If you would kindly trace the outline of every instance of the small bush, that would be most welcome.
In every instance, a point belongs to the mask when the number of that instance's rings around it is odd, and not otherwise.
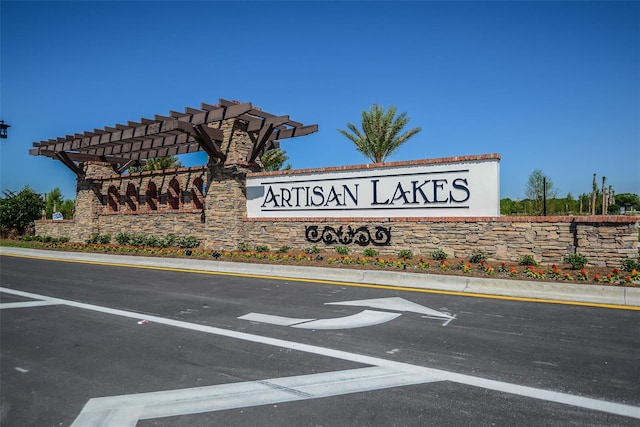
[[[178,240],[178,237],[174,234],[173,233],[169,233],[163,240],[162,238],[162,245],[165,247],[170,247],[175,246]]]
[[[408,250],[400,250],[398,254],[398,258],[403,259],[410,259],[414,256],[413,255],[412,251]]]
[[[443,251],[443,249],[439,248],[433,252],[432,253],[431,255],[434,260],[442,261],[447,259],[448,257],[447,253]]]
[[[88,244],[106,244],[110,243],[111,239],[111,237],[109,234],[101,235],[97,233],[93,233],[92,236],[85,241]]]
[[[148,236],[145,240],[145,245],[151,247],[160,247],[160,243],[161,243],[159,238],[155,236]]]
[[[531,266],[535,267],[538,266],[538,263],[532,255],[524,255],[518,259],[518,264],[524,266]]]
[[[472,263],[479,263],[487,260],[487,255],[484,251],[480,250],[475,250],[472,254],[468,260]]]
[[[345,246],[337,246],[333,248],[339,255],[348,255],[351,253],[351,249],[349,247]]]
[[[116,235],[115,240],[118,244],[123,245],[129,244],[131,239],[131,235],[125,232],[121,232]]]
[[[311,245],[304,248],[304,252],[308,254],[315,254],[319,253],[319,248],[314,244]]]
[[[255,251],[259,253],[265,253],[270,251],[270,247],[266,245],[259,245],[255,246]]]
[[[245,252],[251,251],[250,250],[250,246],[248,243],[244,242],[240,243],[238,243],[237,247],[238,251]]]
[[[194,248],[198,246],[199,246],[200,242],[195,236],[185,236],[185,237],[178,239],[177,246],[181,248]]]
[[[630,272],[634,270],[640,270],[640,263],[637,261],[633,259],[626,259],[621,261],[621,266],[624,271]]]
[[[581,269],[587,264],[588,260],[584,255],[577,253],[573,253],[575,254],[569,254],[565,256],[563,260],[565,264],[570,264],[574,270],[579,269]]]
[[[286,245],[283,245],[276,251],[279,253],[286,253],[292,248]]]
[[[130,238],[129,244],[135,246],[143,246],[146,244],[147,238],[144,236],[140,234],[132,234]]]
[[[367,257],[374,257],[378,255],[378,252],[373,248],[367,248],[363,250],[363,255]]]

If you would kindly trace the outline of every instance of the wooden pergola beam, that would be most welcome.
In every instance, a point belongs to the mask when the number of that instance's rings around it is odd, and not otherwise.
[[[220,99],[216,105],[202,103],[199,108],[186,107],[184,112],[171,111],[168,116],[154,115],[152,119],[147,118],[83,132],[54,139],[32,143],[33,148],[28,151],[32,155],[44,155],[61,161],[77,174],[82,171],[75,162],[91,160],[105,161],[114,165],[114,169],[120,173],[128,168],[131,164],[162,155],[173,155],[204,151],[212,158],[225,161],[226,155],[221,148],[223,137],[221,129],[209,126],[232,118],[247,122],[247,129],[255,141],[248,158],[253,163],[259,155],[279,144],[277,139],[304,135],[317,131],[317,125],[305,126],[298,122],[290,120],[288,116],[278,116],[265,112],[249,103],[243,103]]]
[[[193,127],[196,133],[198,141],[200,145],[210,158],[219,160],[220,162],[224,163],[226,159],[226,154],[221,150],[220,145],[224,137],[222,130],[211,128],[205,125],[198,125]]]
[[[281,125],[289,121],[289,116],[284,116],[276,117],[274,116],[265,120],[261,129],[252,148],[251,152],[246,161],[250,164],[255,163],[258,156],[263,150],[265,145],[271,136],[276,127]]]
[[[69,157],[66,153],[67,152],[56,152],[56,157],[66,166],[80,178],[84,178],[84,171],[75,164]]]

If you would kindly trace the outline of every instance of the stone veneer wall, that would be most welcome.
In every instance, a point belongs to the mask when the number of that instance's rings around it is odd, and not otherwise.
[[[389,246],[372,246],[382,255],[397,255],[400,250],[410,250],[417,256],[428,256],[437,249],[443,249],[450,257],[467,259],[474,251],[483,250],[492,260],[516,262],[522,256],[531,255],[540,263],[561,263],[566,254],[577,252],[587,257],[591,265],[619,267],[621,259],[638,258],[638,218],[618,216],[582,216],[576,217],[493,217],[402,218],[393,220],[328,218],[316,219],[266,219],[245,221],[245,239],[252,244],[269,245],[273,250],[286,245],[296,249],[311,245],[305,238],[305,227],[318,224],[320,231],[327,225],[337,229],[340,225],[346,230],[348,226],[355,228],[366,225],[373,235],[376,225],[391,229],[391,240]],[[354,254],[361,255],[363,247],[351,243]],[[339,244],[326,245],[321,242],[315,244],[320,248],[327,247],[331,249]]]
[[[437,249],[442,249],[453,258],[468,258],[474,251],[482,250],[492,259],[500,261],[516,261],[522,256],[531,255],[541,263],[560,263],[566,254],[577,252],[586,256],[592,265],[618,267],[621,260],[638,256],[638,218],[629,216],[495,217],[401,218],[385,220],[378,218],[300,218],[246,219],[245,175],[256,172],[256,167],[241,162],[242,154],[230,162],[200,167],[116,175],[108,164],[86,163],[86,178],[78,180],[75,215],[73,221],[36,220],[36,234],[43,236],[66,237],[75,242],[83,242],[95,233],[115,235],[124,232],[162,237],[170,233],[180,236],[194,236],[201,239],[203,248],[235,250],[240,242],[251,246],[268,245],[273,251],[285,245],[297,251],[313,244],[304,238],[307,226],[356,227],[367,226],[373,234],[376,226],[390,228],[391,240],[389,246],[373,246],[383,255],[394,256],[401,250],[410,250],[417,256],[427,256]],[[246,152],[250,147],[241,125],[225,126],[225,133],[233,143],[232,152]],[[178,209],[169,208],[167,197],[170,182],[175,178],[178,183],[181,203]],[[160,195],[157,210],[150,210],[146,205],[145,194],[150,182],[154,182]],[[197,180],[202,180],[206,189],[202,206],[198,208],[192,201],[191,192]],[[137,203],[135,211],[126,203],[126,192],[130,183],[137,189]],[[118,188],[120,195],[116,212],[108,205],[110,185]],[[355,254],[362,254],[363,246],[351,245]],[[332,249],[335,245],[316,244],[319,248]],[[439,163],[448,159],[434,159]]]

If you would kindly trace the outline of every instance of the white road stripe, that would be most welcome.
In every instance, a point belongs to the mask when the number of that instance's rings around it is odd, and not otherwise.
[[[53,305],[57,305],[61,304],[60,302],[48,300],[43,301],[32,301],[22,302],[4,303],[0,303],[0,309],[4,309],[23,308],[43,306]]]
[[[0,287],[0,292],[4,292],[36,299],[49,299],[69,306],[88,310],[137,319],[143,317],[152,322],[252,342],[316,354],[373,366],[383,367],[391,370],[429,377],[436,381],[449,381],[522,396],[537,399],[554,402],[640,419],[640,407],[577,396],[532,387],[524,386],[436,369],[399,362],[322,347],[245,333],[154,316],[60,299]]]
[[[81,427],[93,425],[112,426],[133,426],[138,419],[147,419],[199,413],[319,398],[429,382],[433,381],[431,377],[404,373],[378,367],[356,369],[298,376],[185,389],[91,399],[85,406],[71,427]],[[113,417],[117,410],[118,420]]]

